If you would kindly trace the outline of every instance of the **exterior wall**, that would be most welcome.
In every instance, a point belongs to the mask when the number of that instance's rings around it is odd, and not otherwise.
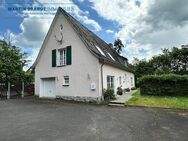
[[[120,87],[119,77],[121,76],[121,81],[122,79],[121,85],[123,89],[128,88],[136,87],[135,86],[135,81],[134,74],[121,69],[110,66],[105,64],[103,67],[103,86],[106,90],[107,88],[107,76],[109,76],[107,75],[114,76],[114,90],[116,95],[117,91],[117,88]],[[132,80],[133,80],[131,85],[131,78],[132,76]]]
[[[68,22],[63,15],[58,15],[58,17],[54,24],[54,27],[52,27],[52,30],[46,43],[45,49],[44,49],[42,54],[38,61],[38,62],[35,68],[35,94],[39,96],[40,88],[40,82],[41,78],[55,77],[56,83],[56,97],[72,98],[79,99],[83,97],[91,99],[93,98],[96,99],[100,99],[101,97],[101,92],[98,90],[100,89],[99,84],[99,78],[100,64],[97,58],[93,55],[90,52],[84,44],[80,39],[74,30]],[[71,45],[72,47],[72,64],[70,65],[65,66],[61,67],[52,67],[52,50],[55,49],[59,49]],[[59,33],[60,25],[62,24],[63,26],[63,44],[59,45],[55,39],[55,34],[57,37],[57,33]],[[68,75],[70,80],[70,85],[68,86],[62,86],[63,84],[63,77]],[[96,89],[95,91],[91,91],[90,86],[91,82],[96,84]]]

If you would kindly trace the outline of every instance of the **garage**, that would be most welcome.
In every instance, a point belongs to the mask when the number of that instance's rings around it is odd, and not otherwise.
[[[40,90],[40,97],[53,98],[57,97],[56,96],[55,91],[56,88],[55,85],[55,78],[42,78],[41,81],[40,87],[41,85]]]

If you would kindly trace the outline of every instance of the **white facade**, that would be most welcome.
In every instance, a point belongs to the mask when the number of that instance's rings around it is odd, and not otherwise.
[[[107,88],[107,76],[113,76],[114,78],[114,90],[116,95],[117,91],[117,88],[120,87],[124,89],[126,88],[130,88],[135,87],[134,76],[134,74],[118,68],[113,67],[108,65],[104,65],[103,68],[103,86],[106,90]]]
[[[81,100],[82,98],[89,101],[94,100],[100,100],[102,97],[102,85],[105,89],[107,86],[107,75],[115,76],[115,92],[118,86],[119,88],[118,81],[118,77],[122,76],[122,88],[130,88],[135,86],[134,81],[134,74],[108,65],[103,65],[99,63],[99,59],[92,54],[88,49],[67,20],[62,14],[58,14],[54,20],[47,35],[35,64],[35,95],[38,95],[40,97],[47,97],[56,98],[54,97],[69,99]],[[72,61],[71,65],[67,65],[58,67],[52,67],[52,49],[61,49],[71,45],[72,51]],[[63,25],[63,42],[61,45],[55,40],[55,36],[58,37],[60,25]],[[69,86],[64,86],[64,79],[65,75],[69,77]],[[131,76],[133,79],[133,84],[130,83]],[[49,96],[51,92],[51,95],[55,93],[55,96]],[[101,79],[102,73],[103,75],[103,80]],[[50,88],[47,90],[44,88],[46,87]],[[50,86],[50,82],[53,85],[55,86]],[[103,69],[103,74],[101,71]]]

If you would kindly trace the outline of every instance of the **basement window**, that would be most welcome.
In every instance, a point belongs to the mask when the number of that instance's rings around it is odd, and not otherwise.
[[[69,86],[69,85],[70,80],[69,82],[69,76],[64,76],[63,85],[64,86]]]

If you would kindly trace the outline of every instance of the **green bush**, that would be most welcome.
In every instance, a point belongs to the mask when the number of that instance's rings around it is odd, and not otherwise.
[[[129,92],[130,90],[130,88],[125,88],[124,90],[125,92]]]
[[[114,90],[113,89],[109,89],[105,90],[104,88],[104,99],[105,101],[114,100],[115,98]]]
[[[183,75],[169,74],[166,74],[162,75],[148,75],[144,76],[139,80],[140,88],[141,95],[158,95],[163,96],[161,95],[174,96],[188,96],[188,75]]]
[[[118,87],[117,90],[117,94],[119,95],[123,95],[123,89],[120,87]]]
[[[131,90],[136,90],[136,87],[132,87]]]

